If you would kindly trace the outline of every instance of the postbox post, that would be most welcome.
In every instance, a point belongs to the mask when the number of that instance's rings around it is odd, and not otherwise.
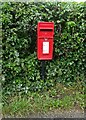
[[[42,60],[41,63],[41,79],[44,80],[45,78],[45,60]]]

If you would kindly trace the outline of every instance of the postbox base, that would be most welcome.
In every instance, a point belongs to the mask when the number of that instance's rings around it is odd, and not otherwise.
[[[52,60],[52,58],[38,58],[38,60]]]

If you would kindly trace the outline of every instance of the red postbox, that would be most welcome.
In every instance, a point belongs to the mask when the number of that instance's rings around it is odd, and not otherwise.
[[[54,37],[54,22],[38,22],[37,31],[37,56],[39,60],[51,60],[53,57],[53,45],[54,41],[53,43]]]

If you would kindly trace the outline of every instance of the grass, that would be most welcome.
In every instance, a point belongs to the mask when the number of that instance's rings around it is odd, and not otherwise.
[[[8,116],[15,117],[21,117],[28,116],[32,114],[37,114],[37,113],[41,114],[41,113],[43,114],[47,112],[56,110],[57,109],[62,110],[66,110],[64,109],[68,110],[73,108],[76,107],[76,109],[84,109],[85,105],[84,104],[84,96],[85,96],[83,87],[82,86],[80,83],[73,85],[69,87],[67,87],[61,84],[62,83],[57,83],[56,86],[53,87],[48,90],[49,91],[45,90],[45,91],[41,93],[42,92],[28,92],[27,96],[25,95],[21,96],[21,95],[12,96],[11,98],[8,98],[8,100],[3,107],[2,112],[4,117]]]

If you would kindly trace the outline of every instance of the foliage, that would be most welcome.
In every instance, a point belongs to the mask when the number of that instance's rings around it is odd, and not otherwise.
[[[3,58],[3,69],[2,71],[4,76],[2,80],[2,86],[5,93],[6,94],[10,94],[17,91],[27,93],[28,90],[34,91],[39,90],[47,89],[51,86],[58,82],[62,82],[68,85],[72,84],[73,82],[82,81],[85,79],[85,46],[86,48],[85,39],[85,5],[86,3],[63,3],[65,2],[59,3],[61,2],[53,3],[29,3],[9,2],[4,2],[6,3],[2,3],[2,26],[3,40],[2,38],[3,55],[2,60]],[[52,61],[46,61],[46,79],[45,81],[41,80],[40,75],[40,69],[41,61],[37,61],[36,50],[37,52],[36,41],[37,37],[36,35],[37,25],[38,21],[54,21],[55,26],[54,43],[54,56]]]

